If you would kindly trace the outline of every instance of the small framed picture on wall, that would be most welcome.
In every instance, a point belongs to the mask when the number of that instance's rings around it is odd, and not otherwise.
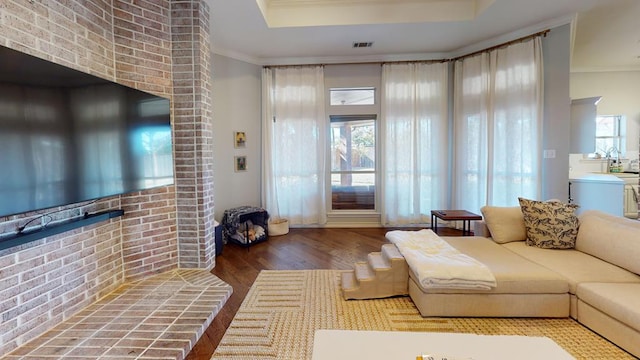
[[[246,146],[246,133],[243,131],[238,131],[234,132],[234,147],[237,148],[245,148]]]
[[[235,156],[234,159],[235,171],[238,172],[246,171],[247,169],[247,161],[246,156]]]

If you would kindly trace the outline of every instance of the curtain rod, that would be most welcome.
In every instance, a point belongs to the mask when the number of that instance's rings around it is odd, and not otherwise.
[[[448,59],[435,59],[433,60],[413,60],[391,61],[369,61],[353,62],[331,63],[321,63],[305,64],[283,65],[264,65],[263,68],[283,68],[292,67],[315,66],[338,65],[356,65],[377,64],[381,65],[391,63],[439,63],[451,61]]]
[[[299,64],[289,65],[266,65],[262,68],[283,68],[290,67],[313,66],[340,65],[351,65],[374,64],[378,64],[382,65],[387,64],[420,63],[440,63],[453,61],[453,62],[482,53],[491,51],[500,48],[541,36],[545,37],[551,31],[548,29],[529,35],[513,40],[480,50],[464,55],[453,58],[444,59],[422,60],[383,61],[354,62],[332,63]]]
[[[264,65],[263,68],[282,68],[292,67],[315,66],[338,65],[352,65],[373,64],[377,64],[381,62],[377,61],[362,61],[360,62],[353,62],[331,63],[317,63],[303,64],[281,65]]]
[[[551,30],[547,29],[537,33],[529,35],[513,40],[497,45],[484,49],[473,52],[468,54],[453,58],[449,59],[449,61],[457,61],[467,57],[475,56],[476,55],[487,52],[504,47],[517,43],[523,42],[541,36],[545,37]]]
[[[449,59],[435,59],[433,60],[412,60],[392,61],[386,61],[380,62],[381,65],[388,64],[398,64],[417,63],[425,63],[429,64],[434,63],[444,63],[449,61]]]

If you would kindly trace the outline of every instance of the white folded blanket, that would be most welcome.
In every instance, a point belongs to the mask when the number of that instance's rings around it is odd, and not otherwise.
[[[497,285],[495,277],[488,267],[474,258],[462,253],[442,239],[431,230],[424,229],[417,231],[410,231],[394,230],[386,233],[386,238],[396,246],[404,257],[408,265],[417,276],[422,287],[426,289],[474,289],[489,290]]]

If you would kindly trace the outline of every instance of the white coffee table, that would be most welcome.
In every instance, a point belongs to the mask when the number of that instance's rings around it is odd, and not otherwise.
[[[319,330],[315,332],[312,360],[352,360],[356,359],[377,360],[415,360],[417,356],[424,354],[446,355],[450,359],[455,358],[481,360],[491,360],[502,359],[506,360],[575,359],[551,339],[544,337],[482,335],[455,333],[442,333],[387,331],[320,330]]]

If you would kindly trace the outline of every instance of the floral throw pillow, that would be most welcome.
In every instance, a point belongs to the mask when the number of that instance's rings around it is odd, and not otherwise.
[[[574,248],[578,231],[579,221],[575,213],[578,206],[574,204],[567,204],[557,201],[551,201],[545,202],[519,198],[520,207],[523,214],[527,235],[526,244],[532,246],[549,249],[567,249]]]

